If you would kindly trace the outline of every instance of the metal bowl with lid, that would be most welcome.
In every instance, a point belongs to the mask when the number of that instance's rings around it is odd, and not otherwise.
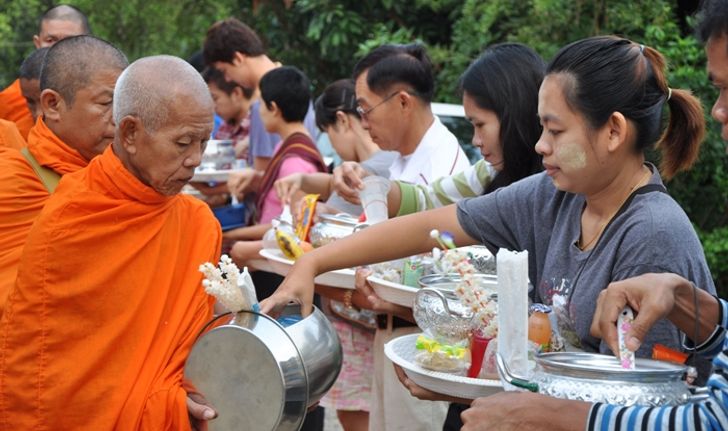
[[[209,431],[243,429],[249,431],[297,431],[302,426],[307,408],[320,400],[335,382],[341,368],[342,352],[338,336],[326,317],[316,308],[307,318],[300,318],[300,306],[291,304],[284,311],[278,321],[266,315],[250,311],[223,314],[212,320],[203,330],[194,345],[185,366],[185,379],[218,411],[218,417],[208,423]]]
[[[367,226],[367,224],[359,222],[357,219],[348,214],[342,213],[337,214],[323,214],[319,215],[319,221],[312,226],[309,232],[309,237],[313,247],[320,247],[336,240],[350,235],[360,228]]]
[[[687,384],[683,379],[687,370],[683,365],[637,357],[635,369],[622,368],[617,358],[613,356],[582,352],[553,352],[538,354],[536,358],[537,367],[531,379],[513,375],[501,356],[497,355],[498,369],[502,379],[516,386],[555,397],[590,402],[598,402],[626,406],[633,405],[656,406],[685,404],[692,396]]]

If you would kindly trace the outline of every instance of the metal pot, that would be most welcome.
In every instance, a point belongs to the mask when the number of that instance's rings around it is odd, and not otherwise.
[[[368,226],[366,223],[360,223],[356,218],[344,213],[338,214],[323,214],[319,216],[320,221],[314,224],[309,231],[309,236],[311,244],[315,247],[320,247],[341,238],[345,237],[362,228]]]
[[[431,336],[454,343],[467,338],[471,332],[473,312],[461,302],[454,291],[461,278],[459,274],[452,273],[450,274],[432,274],[421,277],[418,282],[422,288],[416,292],[413,308],[413,314],[416,322],[420,328]],[[492,296],[497,295],[497,277],[483,274],[473,274],[478,284],[488,290],[492,290]]]
[[[232,140],[208,140],[200,165],[198,168],[199,171],[210,171],[229,170],[234,168],[236,159],[234,148]]]
[[[605,355],[581,352],[555,352],[536,355],[537,368],[530,380],[512,373],[501,356],[497,355],[498,372],[502,379],[515,386],[555,397],[588,402],[597,402],[627,406],[632,405],[659,406],[684,404],[694,397],[683,379],[687,370],[685,366],[666,362],[640,358],[636,359],[636,367],[632,370],[622,368],[617,358]]]
[[[208,425],[210,430],[222,430],[243,429],[251,431],[296,431],[301,427],[308,407],[318,402],[334,383],[341,369],[342,353],[338,336],[326,317],[316,308],[307,318],[300,318],[300,305],[290,304],[278,320],[253,311],[244,311],[234,314],[228,313],[217,317],[208,324],[196,341],[185,366],[185,379],[193,385],[196,391],[202,394],[218,412],[218,417]]]

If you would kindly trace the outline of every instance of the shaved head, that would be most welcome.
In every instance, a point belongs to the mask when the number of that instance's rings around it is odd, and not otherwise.
[[[202,108],[208,109],[212,112],[214,105],[208,87],[197,70],[184,60],[173,56],[162,55],[139,59],[131,64],[118,79],[114,94],[114,104],[113,109],[115,121],[118,125],[125,116],[133,116],[139,118],[146,129],[153,131],[158,129],[168,117],[167,113],[175,107],[182,100],[187,100]]]
[[[82,32],[81,34],[89,34],[91,33],[87,17],[77,8],[69,5],[58,5],[47,10],[41,17],[39,21],[39,33],[44,32],[43,25],[45,21],[70,21],[78,24]]]
[[[128,61],[125,55],[118,49],[109,43],[93,36],[76,36],[61,40],[49,49],[42,67],[40,78],[40,91],[51,89],[59,93],[68,105],[72,105],[76,94],[80,88],[84,88],[95,75],[101,72],[112,70],[120,71],[127,67]]]
[[[32,52],[22,63],[20,68],[19,79],[38,80],[40,79],[42,65],[49,48],[41,48]]]

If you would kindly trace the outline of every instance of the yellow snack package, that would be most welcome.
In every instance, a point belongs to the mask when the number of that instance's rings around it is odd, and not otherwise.
[[[302,241],[308,241],[308,235],[311,225],[312,227],[316,204],[320,194],[309,194],[304,196],[300,206],[299,212],[295,228],[295,235]]]

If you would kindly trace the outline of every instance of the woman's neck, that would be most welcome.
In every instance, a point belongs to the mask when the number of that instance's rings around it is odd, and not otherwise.
[[[608,185],[598,192],[585,197],[586,203],[585,212],[588,212],[593,217],[605,219],[611,218],[614,214],[623,204],[633,191],[648,183],[651,176],[651,170],[644,164],[644,160],[639,161],[625,166],[614,178]]]
[[[300,122],[296,122],[292,123],[287,123],[281,124],[277,131],[277,132],[284,140],[296,133],[302,133],[310,137],[310,135],[304,124]]]

